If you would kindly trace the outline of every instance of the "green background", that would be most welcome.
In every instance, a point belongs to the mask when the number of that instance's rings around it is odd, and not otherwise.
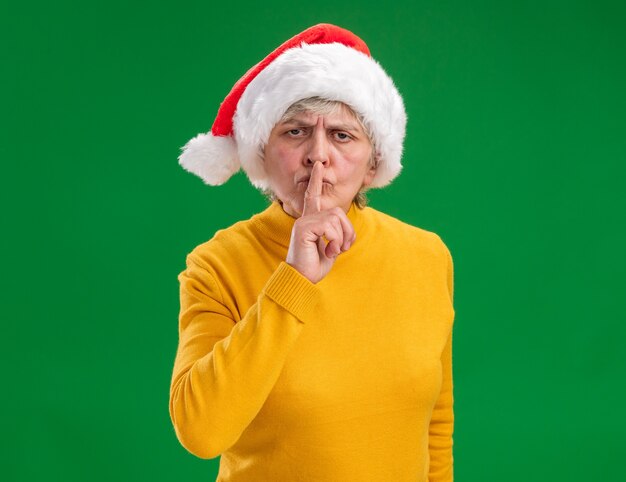
[[[386,189],[370,192],[370,205],[407,222],[438,233],[450,248],[455,262],[455,476],[458,481],[610,481],[624,479],[625,428],[625,256],[624,181],[626,154],[625,3],[616,1],[522,2],[481,1],[353,2],[160,2],[58,2],[4,3],[0,9],[1,82],[2,238],[2,480],[99,480],[214,481],[219,460],[201,460],[186,452],[176,439],[168,414],[169,386],[177,342],[178,274],[184,267],[185,255],[218,230],[264,209],[266,201],[241,172],[221,187],[209,187],[177,165],[181,145],[198,133],[209,131],[218,107],[236,79],[285,39],[318,22],[331,22],[352,30],[364,39],[404,96],[408,117],[403,174]]]

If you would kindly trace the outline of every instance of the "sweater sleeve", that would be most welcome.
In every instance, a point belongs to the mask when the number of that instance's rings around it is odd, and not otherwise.
[[[215,458],[233,445],[258,413],[278,378],[289,351],[300,334],[306,321],[313,318],[319,294],[316,286],[285,262],[281,262],[265,284],[254,303],[240,320],[236,321],[223,302],[220,285],[208,267],[191,253],[187,258],[187,268],[179,274],[180,292],[179,338],[170,389],[169,412],[178,440],[189,452],[203,459]]]
[[[453,482],[453,434],[454,426],[453,393],[452,350],[452,329],[451,329],[441,356],[442,374],[442,384],[440,394],[434,408],[429,428],[429,447],[430,457],[429,482]],[[450,252],[444,244],[447,261],[447,277],[448,289],[451,303],[453,303],[453,293],[454,289],[453,278],[453,264]]]

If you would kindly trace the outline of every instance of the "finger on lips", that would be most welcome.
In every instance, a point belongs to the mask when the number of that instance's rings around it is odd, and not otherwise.
[[[323,185],[323,165],[319,162],[315,162],[309,180],[304,198],[303,214],[316,213],[321,211],[321,197]]]
[[[355,241],[356,235],[354,228],[342,208],[336,207],[331,218],[330,225],[326,233],[317,241],[324,240],[327,242],[326,246],[320,245],[328,257],[334,257],[349,249]],[[303,210],[302,215],[321,213],[321,200],[323,185],[324,168],[321,162],[315,162],[313,166],[304,197]]]

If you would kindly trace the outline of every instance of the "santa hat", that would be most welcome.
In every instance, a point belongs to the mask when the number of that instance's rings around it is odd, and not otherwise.
[[[361,116],[371,135],[380,158],[378,168],[370,187],[382,187],[390,183],[400,172],[406,121],[406,115],[402,99],[393,82],[380,65],[372,58],[365,42],[348,30],[329,24],[318,24],[289,39],[252,68],[237,82],[221,104],[210,132],[199,134],[186,143],[179,158],[180,165],[188,171],[199,176],[208,185],[222,185],[242,167],[253,185],[261,189],[269,188],[267,176],[258,152],[259,146],[265,145],[273,128],[290,106],[301,99],[316,96],[345,103]]]

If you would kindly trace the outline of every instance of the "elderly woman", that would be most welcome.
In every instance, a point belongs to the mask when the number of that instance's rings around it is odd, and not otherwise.
[[[179,341],[170,389],[170,414],[178,439],[187,450],[201,458],[221,457],[217,481],[453,481],[453,390],[452,377],[453,267],[450,252],[437,234],[402,222],[366,205],[365,190],[389,184],[399,174],[406,119],[402,100],[390,78],[371,56],[365,43],[351,32],[327,23],[309,28],[281,45],[242,77],[222,103],[210,133],[201,134],[187,143],[180,158],[181,165],[212,185],[222,184],[241,167],[272,202],[265,210],[216,233],[187,256],[186,269],[180,273]]]

